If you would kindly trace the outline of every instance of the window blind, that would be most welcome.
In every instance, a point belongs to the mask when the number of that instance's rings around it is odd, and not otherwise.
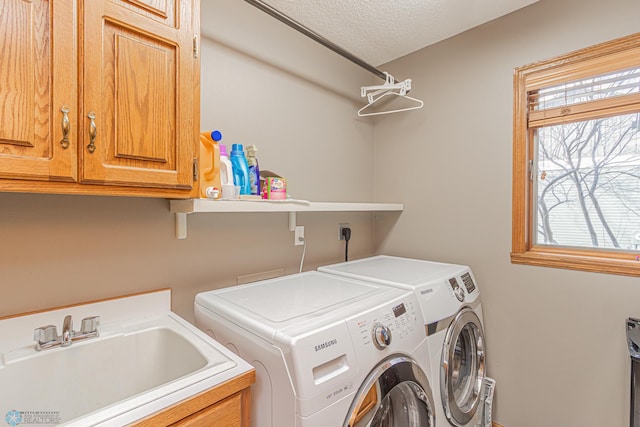
[[[603,74],[594,77],[566,82],[528,92],[528,124],[532,128],[560,123],[583,120],[588,114],[591,119],[599,110],[602,117],[633,112],[640,108],[640,65],[635,67]]]

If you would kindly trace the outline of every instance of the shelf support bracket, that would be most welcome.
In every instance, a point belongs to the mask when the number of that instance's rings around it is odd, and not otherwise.
[[[294,232],[296,228],[297,222],[296,212],[294,211],[290,211],[289,213],[288,211],[289,227],[289,231]]]
[[[176,212],[175,216],[176,224],[176,239],[186,239],[187,235],[187,213]]]

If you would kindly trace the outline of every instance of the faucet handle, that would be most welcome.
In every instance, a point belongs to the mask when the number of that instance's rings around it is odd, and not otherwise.
[[[56,326],[52,325],[47,325],[34,329],[34,341],[36,341],[36,349],[39,350],[47,344],[58,341],[59,339]]]
[[[83,334],[97,333],[97,328],[100,322],[100,316],[90,316],[82,319],[81,324],[81,328],[80,333]]]

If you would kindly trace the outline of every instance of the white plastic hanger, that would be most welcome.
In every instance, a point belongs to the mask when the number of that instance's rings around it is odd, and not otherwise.
[[[401,82],[395,82],[395,78],[385,71],[386,79],[384,85],[367,86],[361,88],[361,96],[368,98],[368,104],[358,110],[358,116],[362,117],[408,111],[422,108],[425,103],[421,100],[407,96],[407,94],[411,89],[411,79],[407,79]],[[403,108],[393,110],[373,112],[365,112],[368,108],[382,99],[389,95],[400,96],[410,101],[413,101],[413,105]]]
[[[358,116],[362,117],[369,116],[387,114],[400,112],[413,110],[423,108],[424,102],[418,99],[392,91],[386,91],[376,98],[370,99],[369,103],[363,107],[358,111]],[[381,99],[389,95],[393,95],[402,97],[408,100],[413,101],[414,104],[408,107],[385,111],[369,112],[364,111],[366,110]]]

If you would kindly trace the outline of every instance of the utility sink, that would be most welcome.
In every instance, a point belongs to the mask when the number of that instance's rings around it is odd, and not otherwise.
[[[37,351],[32,343],[2,353],[0,364],[0,417],[4,417],[8,425],[30,424],[67,425],[123,425],[137,420],[212,387],[234,375],[238,369],[243,371],[252,368],[235,355],[172,312],[167,311],[159,313],[148,313],[140,318],[132,317],[120,320],[117,316],[101,315],[100,336],[73,343],[69,346]]]

